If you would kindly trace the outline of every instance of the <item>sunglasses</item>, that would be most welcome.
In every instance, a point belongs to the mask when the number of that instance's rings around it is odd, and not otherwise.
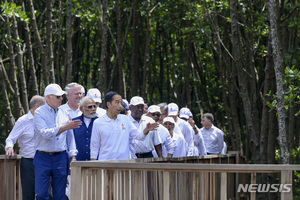
[[[95,105],[90,105],[86,107],[86,108],[90,109],[98,107]]]
[[[152,116],[156,116],[155,115],[158,117],[160,117],[160,114],[158,113],[151,113]]]
[[[58,99],[60,99],[62,96],[51,95],[54,96]]]

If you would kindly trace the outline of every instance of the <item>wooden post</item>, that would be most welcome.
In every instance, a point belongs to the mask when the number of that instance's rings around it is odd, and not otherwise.
[[[71,181],[71,199],[74,200],[81,200],[82,198],[82,179],[82,171],[81,167],[71,165],[71,172],[72,176]],[[72,189],[72,188],[76,188],[77,189]]]
[[[169,178],[169,173],[168,171],[164,171],[163,174],[163,198],[164,200],[168,200],[170,199],[169,197],[169,193],[170,187],[169,189],[170,185]]]
[[[221,175],[221,183],[220,198],[222,200],[227,200],[227,174],[226,172],[222,172]]]
[[[251,184],[256,184],[256,173],[251,173]],[[256,200],[256,190],[255,192],[251,192],[251,195],[250,200]]]
[[[293,199],[292,184],[292,171],[290,170],[282,170],[281,173],[281,183],[283,187],[281,193],[281,199],[284,200],[291,200]],[[287,190],[290,189],[290,190],[288,193]],[[285,185],[288,184],[290,185]]]

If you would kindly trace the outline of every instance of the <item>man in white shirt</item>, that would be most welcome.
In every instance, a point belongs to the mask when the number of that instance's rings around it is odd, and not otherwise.
[[[74,118],[79,116],[82,114],[79,108],[79,103],[83,96],[82,93],[82,86],[79,84],[74,82],[66,85],[65,90],[67,94],[66,95],[68,100],[67,103],[64,104],[60,106],[60,109],[64,109],[65,110],[70,114],[71,118]]]
[[[35,197],[35,192],[34,188],[35,180],[34,182],[35,176],[33,162],[35,152],[34,145],[35,144],[34,137],[34,133],[33,116],[36,109],[41,106],[45,104],[45,98],[37,95],[32,97],[29,103],[30,111],[25,115],[24,115],[18,119],[8,137],[6,141],[5,151],[6,149],[6,155],[10,156],[14,156],[14,152],[13,147],[17,140],[18,140],[21,146],[21,164],[20,168],[21,176],[22,194],[23,200],[33,200]]]
[[[162,156],[165,157],[172,157],[175,149],[173,142],[168,130],[161,124],[159,124],[159,126],[157,129],[157,131],[161,139],[162,143]],[[156,122],[158,122],[160,117],[161,113],[160,107],[156,105],[150,105],[152,106],[148,107],[148,113],[145,115],[151,118]],[[158,157],[157,153],[153,149],[152,153],[154,157]]]
[[[215,154],[221,154],[223,148],[224,142],[224,136],[223,138],[224,133],[218,128],[213,125],[214,118],[212,114],[210,113],[205,113],[201,118],[201,123],[203,127],[203,128],[200,129],[200,133],[202,134],[207,152],[208,155]]]
[[[193,129],[194,135],[193,133],[194,147],[194,156],[198,156],[199,155],[204,156],[202,155],[207,155],[205,147],[204,140],[201,134],[200,133],[199,129],[196,125],[195,122],[191,116],[192,116],[191,112],[188,108],[184,107],[180,109],[179,116],[182,119],[188,122]]]
[[[189,156],[193,156],[194,148],[193,133],[194,133],[191,126],[187,122],[183,120],[178,117],[179,112],[178,105],[174,103],[170,103],[169,105],[168,103],[168,115],[169,117],[173,117],[175,122],[175,127],[174,131],[177,133],[182,133],[186,142],[186,155]]]
[[[148,123],[146,127],[143,131],[139,131],[132,123],[126,115],[120,114],[122,108],[122,98],[117,92],[111,91],[106,94],[105,99],[105,104],[107,108],[107,114],[95,120],[92,131],[91,144],[91,160],[103,160],[126,159],[130,159],[129,141],[135,139],[144,140],[147,134],[158,127],[155,123]]]
[[[49,197],[48,190],[50,182],[50,178],[52,178],[51,182],[53,194],[53,199],[57,200],[61,200],[65,199],[65,195],[67,180],[67,176],[69,168],[69,160],[68,156],[74,159],[77,153],[74,137],[70,129],[79,128],[82,123],[80,120],[71,120],[71,117],[67,111],[59,108],[62,101],[62,95],[65,93],[58,84],[50,84],[45,88],[44,95],[46,100],[46,104],[36,109],[34,116],[35,140],[35,149],[36,151],[33,162],[35,169],[35,186],[36,200],[48,199]]]
[[[176,122],[175,124],[174,118],[170,117],[165,117],[163,120],[163,124],[168,130],[171,137],[173,141],[173,143],[175,147],[174,154],[173,152],[173,157],[185,157],[186,155],[186,146],[184,138],[180,136],[181,135],[175,132],[175,128]]]
[[[152,151],[155,149],[157,153],[158,157],[162,157],[162,152],[161,139],[157,131],[158,130],[156,130],[149,132],[149,133],[143,141],[138,140],[134,140],[134,144],[135,154],[137,158],[149,158],[153,157]],[[144,102],[143,98],[138,96],[135,96],[131,98],[129,106],[131,113],[129,116],[130,121],[139,129],[142,130],[145,128],[147,123],[152,122],[150,123],[155,123],[153,119],[148,117],[144,116]]]
[[[101,95],[100,91],[96,88],[92,88],[90,89],[89,89],[86,96],[88,96],[92,98],[95,102],[97,107],[96,111],[97,115],[97,117],[101,117],[106,114],[106,110],[100,107],[100,105],[102,102]]]

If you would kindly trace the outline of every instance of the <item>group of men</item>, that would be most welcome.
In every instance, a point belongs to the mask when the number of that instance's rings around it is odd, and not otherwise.
[[[102,101],[100,91],[95,88],[89,89],[86,95],[83,87],[77,83],[69,83],[63,91],[58,84],[50,84],[45,88],[44,97],[36,95],[30,101],[30,111],[18,120],[6,141],[6,154],[10,156],[14,155],[13,147],[18,139],[21,146],[21,179],[23,199],[49,199],[49,185],[54,199],[63,200],[65,196],[68,175],[70,171],[70,162],[74,161],[127,159],[136,158],[197,156],[201,155],[220,154],[224,151],[224,143],[223,132],[213,125],[213,115],[209,113],[203,114],[201,122],[203,128],[199,129],[196,125],[191,112],[188,108],[179,109],[175,103],[168,104],[164,103],[148,106],[141,97],[137,96],[132,97],[129,103],[116,92],[111,91],[106,94],[104,99],[105,109],[99,108]],[[68,101],[62,105],[63,96],[65,93]]]

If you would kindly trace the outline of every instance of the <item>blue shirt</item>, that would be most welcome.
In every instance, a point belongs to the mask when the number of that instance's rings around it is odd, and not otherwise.
[[[75,160],[80,161],[90,160],[90,146],[91,136],[93,125],[94,120],[98,118],[99,117],[92,118],[90,124],[89,122],[88,128],[84,122],[84,116],[82,115],[80,116],[75,118],[72,120],[76,120],[78,119],[82,121],[82,126],[81,124],[80,128],[74,129],[73,130],[76,146],[78,153]]]
[[[44,105],[38,108],[35,112],[34,117],[35,139],[35,150],[50,152],[54,152],[67,151],[70,157],[76,155],[77,153],[74,137],[70,130],[64,132],[57,136],[56,136],[61,126],[65,125],[70,118],[68,112],[62,109],[57,108],[56,111],[52,108],[46,103]]]

